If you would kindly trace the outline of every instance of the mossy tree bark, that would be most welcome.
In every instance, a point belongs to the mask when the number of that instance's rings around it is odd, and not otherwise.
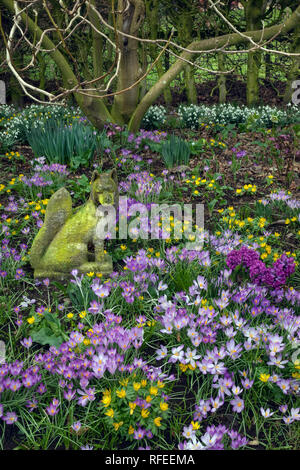
[[[146,16],[149,26],[150,34],[150,38],[154,40],[158,39],[159,12],[159,0],[145,0],[146,12]],[[166,105],[170,105],[172,101],[172,97],[170,88],[165,88],[163,92],[164,98]],[[163,60],[161,57],[156,64],[156,68],[159,78],[164,74]],[[149,44],[149,53],[152,61],[156,60],[156,54],[157,48],[156,50],[155,44]]]
[[[286,104],[291,102],[294,90],[292,86],[294,81],[300,78],[300,57],[293,57],[291,67],[287,77],[287,83],[283,99],[284,103]],[[295,37],[293,42],[291,46],[291,52],[296,53],[300,53],[300,24],[295,31]]]
[[[117,91],[130,89],[128,91],[115,95],[114,104],[112,110],[112,114],[117,116],[122,119],[125,123],[128,122],[138,103],[139,95],[139,85],[133,86],[142,75],[142,69],[140,63],[138,50],[139,46],[139,41],[119,34],[118,39],[118,44],[121,54],[120,67],[118,77],[118,82]],[[118,11],[126,11],[122,14],[118,15],[117,24],[118,31],[135,36],[139,36],[139,31],[145,19],[145,6],[143,0],[129,0],[129,8],[126,9],[126,0],[118,0]]]
[[[217,49],[226,46],[235,46],[240,44],[247,43],[247,36],[256,42],[263,40],[267,40],[278,34],[285,34],[292,30],[298,25],[300,18],[300,5],[289,18],[285,19],[283,23],[272,26],[261,31],[245,32],[243,37],[237,33],[232,33],[217,37],[193,42],[187,48],[192,51],[194,50],[204,52],[208,50]],[[148,92],[141,101],[134,112],[129,123],[129,128],[132,132],[136,132],[139,128],[141,120],[147,110],[162,92],[183,69],[186,63],[179,58]],[[183,52],[180,56],[184,59],[191,60],[194,54],[191,52]]]
[[[148,109],[185,67],[187,63],[179,58],[156,82],[139,102],[139,87],[136,86],[127,91],[115,96],[114,105],[118,118],[123,119],[126,123],[129,119],[129,130],[133,132],[138,131],[142,118]],[[102,98],[97,95],[97,91],[91,92],[89,97],[82,95],[79,82],[72,68],[72,64],[55,46],[54,42],[44,35],[42,43],[43,47],[50,50],[49,55],[60,69],[65,88],[71,90],[78,104],[89,119],[100,130],[106,122],[116,122],[114,114],[109,112]],[[194,41],[186,47],[192,52],[183,52],[180,57],[186,60],[193,61],[197,54],[211,50],[243,44],[247,44],[247,36],[256,42],[270,39],[275,35],[287,33],[299,26],[300,12],[300,5],[289,18],[285,17],[282,23],[257,31],[248,31],[242,36],[237,33],[233,33],[213,38]],[[118,88],[120,90],[131,86],[140,75],[140,69],[137,40],[120,36],[120,46],[123,51],[122,63],[120,69]],[[143,0],[130,0],[130,6],[126,11],[126,15],[120,15],[119,26],[121,30],[130,34],[137,35],[144,20],[145,9]],[[24,13],[20,16],[30,32],[40,39],[43,31]],[[14,11],[14,0],[0,0],[0,4],[6,7],[13,15]],[[123,6],[123,0],[119,0],[119,8]]]
[[[44,55],[41,53],[37,55],[37,59],[39,63],[39,80],[40,78],[39,87],[42,90],[46,89],[45,88],[46,80],[46,61]],[[40,93],[40,94],[40,98],[42,101],[43,97],[42,93]]]
[[[185,47],[192,42],[192,35],[193,21],[191,12],[187,11],[186,13],[181,13],[180,23],[178,23],[178,35],[180,43]],[[197,104],[197,92],[196,88],[194,71],[194,67],[188,64],[184,68],[184,76],[185,86],[187,98],[189,104]]]
[[[259,74],[261,63],[261,53],[256,51],[256,52],[248,52],[247,71],[247,102],[248,106],[254,106],[259,104]],[[256,31],[262,29],[262,23],[263,15],[265,11],[267,3],[265,0],[243,0],[242,3],[244,7],[245,11],[246,27],[247,31]]]
[[[79,92],[75,91],[74,96],[78,105],[83,111],[87,117],[97,128],[102,129],[104,124],[107,122],[114,122],[112,117],[102,99],[96,96],[86,97]],[[48,53],[58,67],[62,75],[63,82],[66,89],[72,89],[76,86],[80,92],[79,83],[72,69],[71,65],[61,52],[57,49],[55,49],[55,44],[45,34],[42,42],[42,46],[52,51]],[[30,32],[35,35],[38,40],[42,37],[42,31],[29,16],[22,12],[21,16],[22,20],[27,26]],[[0,4],[1,4],[8,8],[11,13],[14,13],[14,4],[13,0],[0,0]]]
[[[103,73],[103,37],[92,28],[93,49],[92,47],[93,63],[93,67],[94,77],[100,77]],[[95,25],[98,30],[101,30],[101,24],[99,18],[90,10],[89,14],[89,18]],[[95,6],[95,0],[91,0],[91,5]]]
[[[226,75],[222,74],[221,74],[218,79],[219,97],[219,103],[221,104],[226,103],[227,92],[226,83]],[[225,72],[226,68],[225,63],[225,56],[226,55],[219,51],[218,56],[218,70],[221,72]]]
[[[23,106],[24,100],[24,93],[19,83],[13,73],[10,77],[9,82],[8,91],[10,95],[11,99],[13,105],[19,107]],[[22,68],[23,64],[23,55],[19,52],[21,51],[17,51],[14,53],[13,62],[14,66],[18,69]]]

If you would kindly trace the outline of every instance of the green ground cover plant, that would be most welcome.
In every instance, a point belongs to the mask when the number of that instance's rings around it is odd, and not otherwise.
[[[125,126],[108,125],[101,133],[69,107],[48,118],[46,108],[33,106],[21,112],[17,120],[11,107],[2,108],[2,134],[17,129],[15,142],[0,150],[0,339],[5,350],[0,357],[0,449],[126,450],[141,449],[165,450],[236,449],[294,450],[299,448],[300,305],[300,225],[298,189],[299,128],[276,111],[264,111],[258,126],[240,121],[245,109],[225,112],[218,120],[215,108],[210,111],[210,119],[206,121],[197,115],[198,127],[189,126],[167,129],[167,120],[161,128],[130,133]],[[94,170],[106,171],[117,169],[120,195],[127,196],[129,207],[138,202],[150,208],[152,204],[204,204],[204,227],[180,225],[181,237],[176,238],[178,222],[173,213],[168,216],[169,228],[168,237],[142,239],[135,231],[126,239],[107,239],[104,247],[113,258],[114,272],[106,279],[101,272],[90,272],[83,276],[74,270],[70,281],[34,280],[29,258],[32,241],[43,223],[49,198],[58,188],[67,187],[76,208],[89,198],[91,176]],[[32,117],[37,111],[45,117],[44,128],[58,119],[82,137],[89,128],[91,154],[87,157],[89,164],[76,167],[71,160],[80,154],[71,149],[67,160],[53,160],[46,150],[52,146],[40,138],[39,150],[29,146],[28,132]],[[188,249],[187,244],[197,236],[202,240],[202,249]],[[99,148],[94,152],[92,136],[99,140]],[[121,213],[130,223],[134,216]],[[237,133],[237,125],[246,123]]]

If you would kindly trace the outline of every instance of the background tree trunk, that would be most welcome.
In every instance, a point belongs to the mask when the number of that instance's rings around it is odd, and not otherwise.
[[[120,91],[131,87],[142,75],[142,69],[140,65],[138,50],[139,44],[138,40],[119,35],[118,39],[118,43],[121,53],[120,69],[119,69],[117,90]],[[140,33],[140,29],[145,17],[145,8],[143,0],[130,0],[130,6],[124,13],[119,15],[117,22],[117,26],[118,30],[137,37]],[[121,116],[124,122],[128,122],[138,103],[139,93],[139,86],[135,86],[129,90],[116,96],[115,97],[112,113],[115,116]],[[125,0],[118,0],[118,10],[121,11],[125,10],[126,4]]]
[[[283,99],[284,103],[286,104],[291,102],[292,96],[294,90],[292,87],[293,82],[298,79],[300,80],[300,56],[293,58],[291,67],[287,77],[287,83]],[[295,30],[295,38],[291,46],[291,52],[296,53],[300,53],[300,25]]]
[[[181,60],[179,58],[148,92],[141,101],[134,112],[129,123],[129,130],[132,132],[137,132],[139,128],[141,120],[148,109],[163,91],[183,69],[186,63]],[[262,40],[268,40],[278,33],[285,34],[299,25],[300,5],[287,20],[283,23],[272,26],[264,29],[264,31],[245,32],[244,35],[250,37],[256,42]],[[247,43],[247,39],[241,36],[237,33],[232,33],[217,37],[193,42],[188,47],[189,50],[199,50],[203,51],[215,49],[225,46],[235,46],[239,44]],[[188,60],[191,60],[194,54],[191,52],[182,52],[181,57]]]
[[[221,74],[218,79],[219,97],[219,103],[221,104],[226,103],[227,92],[226,85],[226,75]],[[222,72],[226,71],[225,62],[225,56],[222,52],[218,52],[218,70]]]
[[[115,103],[120,104],[120,108],[115,105],[116,110],[123,120],[129,120],[128,130],[136,133],[139,129],[141,120],[149,108],[170,84],[184,69],[186,65],[186,60],[193,61],[197,54],[207,51],[217,50],[223,47],[231,47],[248,43],[247,37],[251,37],[254,42],[265,41],[279,35],[285,35],[299,26],[300,5],[289,17],[285,17],[282,23],[261,30],[245,32],[243,36],[237,33],[233,33],[192,42],[187,47],[191,52],[182,52],[179,59],[164,73],[138,103],[138,86],[115,97]],[[60,71],[65,89],[73,90],[72,93],[80,107],[87,117],[98,129],[102,129],[105,123],[116,121],[105,105],[102,97],[98,95],[97,91],[89,92],[90,96],[84,96],[79,86],[80,83],[74,72],[75,66],[72,60],[59,50],[48,36],[44,34],[42,42],[43,47],[50,50],[49,55],[56,64]],[[121,68],[119,87],[124,88],[127,82],[130,87],[138,76],[139,58],[137,44],[138,40],[123,37],[121,46],[125,52],[131,52],[129,56],[123,53],[123,68]],[[144,19],[144,4],[142,0],[131,0],[129,8],[121,19],[123,28],[131,34],[141,35],[139,30]],[[26,13],[22,12],[21,18],[27,29],[31,34],[35,35],[37,40],[41,39],[42,31]],[[0,4],[6,7],[14,15],[14,0],[0,0]],[[129,41],[133,41],[132,49],[128,47]],[[125,74],[126,69],[130,74],[129,79]],[[132,69],[128,68],[130,63],[134,64]],[[120,1],[120,7],[124,4]]]
[[[247,71],[247,102],[248,106],[254,106],[259,104],[259,74],[261,62],[261,52],[248,52]],[[246,27],[247,31],[256,31],[262,29],[262,19],[264,11],[265,5],[264,0],[248,0],[243,3],[245,10],[246,23]]]
[[[159,7],[159,0],[146,0],[145,5],[146,3],[146,17],[148,22],[150,33],[149,35],[151,39],[156,40],[158,36],[158,31],[159,19],[158,15]],[[166,105],[170,105],[172,101],[171,89],[167,88],[163,92],[164,98]],[[161,57],[156,64],[156,68],[159,78],[164,74],[163,61]],[[156,59],[156,50],[155,44],[149,44],[149,52],[152,62]]]
[[[181,13],[180,22],[177,27],[178,29],[178,35],[181,45],[182,43],[185,47],[192,42],[192,32],[193,22],[191,12]],[[186,65],[184,68],[184,77],[185,87],[187,98],[189,104],[197,104],[197,91],[195,82],[194,69],[191,65]]]

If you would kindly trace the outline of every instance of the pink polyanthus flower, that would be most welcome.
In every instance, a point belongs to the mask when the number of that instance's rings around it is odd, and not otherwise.
[[[270,267],[268,267],[261,261],[258,253],[254,250],[244,246],[237,250],[232,250],[227,256],[226,263],[229,268],[233,270],[238,266],[241,265],[249,269],[249,274],[251,281],[257,285],[265,285],[271,288],[276,289],[285,284],[287,279],[295,270],[295,263],[293,259],[288,257],[284,254]]]

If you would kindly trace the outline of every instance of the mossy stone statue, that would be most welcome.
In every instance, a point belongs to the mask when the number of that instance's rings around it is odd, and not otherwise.
[[[85,274],[91,272],[109,274],[113,271],[111,255],[104,253],[104,240],[99,238],[96,228],[99,218],[98,208],[117,204],[118,188],[116,170],[107,173],[98,174],[95,170],[92,177],[90,198],[85,204],[74,210],[72,208],[72,200],[68,191],[64,187],[55,192],[50,199],[47,206],[44,223],[33,242],[30,254],[30,263],[34,270],[34,277],[42,279],[46,278],[59,280],[68,279],[71,275],[72,270],[77,269],[79,274]]]

